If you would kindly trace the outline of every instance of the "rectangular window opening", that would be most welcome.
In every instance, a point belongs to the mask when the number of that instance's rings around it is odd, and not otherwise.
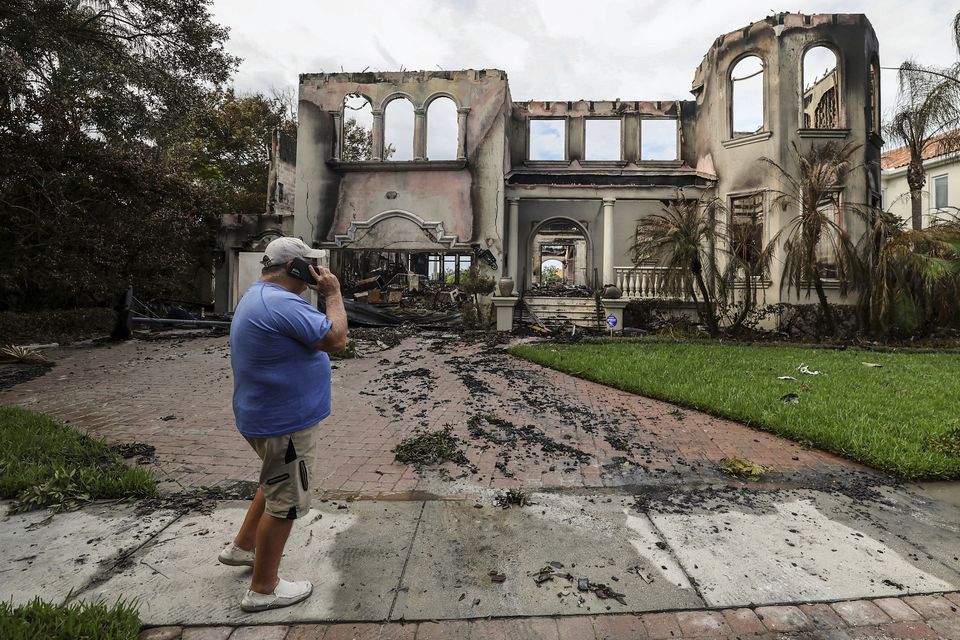
[[[754,275],[760,275],[758,262],[762,249],[763,242],[764,210],[764,193],[757,193],[751,195],[732,197],[730,209],[731,214],[730,233],[731,249],[740,261],[751,266]]]
[[[529,119],[529,138],[528,159],[532,161],[566,161],[566,119]]]
[[[621,128],[621,119],[594,119],[585,120],[585,148],[584,159],[588,161],[618,161],[622,160]]]
[[[674,161],[679,159],[678,146],[678,121],[674,119],[653,119],[649,120],[641,120],[641,152],[640,157],[641,161]]]
[[[835,232],[834,228],[824,227],[817,252],[819,265],[821,278],[834,279],[839,277],[834,248]],[[818,205],[818,210],[834,223],[839,229],[843,229],[843,222],[841,200],[841,195],[839,191],[830,193],[823,198]]]
[[[937,176],[932,179],[933,185],[934,204],[933,208],[940,210],[948,207],[948,175],[943,175],[941,176]]]

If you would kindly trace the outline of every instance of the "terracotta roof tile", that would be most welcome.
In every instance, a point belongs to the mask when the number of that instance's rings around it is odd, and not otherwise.
[[[932,138],[922,153],[923,160],[928,160],[958,150],[956,147],[957,135],[960,134],[960,130],[945,133]],[[908,165],[910,161],[910,150],[906,147],[901,147],[882,153],[881,168],[885,170],[903,167]]]

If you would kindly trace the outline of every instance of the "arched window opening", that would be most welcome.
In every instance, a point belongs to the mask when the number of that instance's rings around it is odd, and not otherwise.
[[[563,220],[556,220],[542,225],[537,231],[532,241],[531,268],[533,283],[541,286],[558,285],[575,286],[586,285],[589,267],[587,260],[587,239],[582,229],[571,221]]]
[[[442,97],[431,101],[426,113],[427,132],[426,147],[426,155],[428,160],[456,160],[458,150],[458,125],[456,104],[450,98]]]
[[[340,159],[345,162],[352,162],[369,160],[372,156],[372,138],[373,120],[372,107],[366,98],[358,94],[348,94],[344,99],[343,106],[342,131]]]
[[[831,129],[840,128],[839,73],[836,52],[826,47],[819,46],[809,49],[805,54],[803,60],[803,90],[802,107],[804,128],[823,129]]]
[[[384,160],[393,160],[400,161],[413,159],[414,125],[414,106],[407,98],[397,98],[389,102],[384,113]]]
[[[764,130],[764,67],[763,62],[758,56],[749,56],[740,60],[733,69],[731,73],[732,95],[732,137],[752,135]]]

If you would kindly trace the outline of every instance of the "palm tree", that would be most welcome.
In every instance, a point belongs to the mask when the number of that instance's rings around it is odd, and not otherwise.
[[[930,327],[956,324],[960,313],[960,222],[939,223],[922,230],[905,229],[898,217],[888,212],[870,209],[865,216],[869,228],[861,242],[861,255],[869,280],[860,303],[863,314],[875,331],[886,332],[892,329],[911,334]]]
[[[907,171],[907,180],[911,195],[912,217],[912,227],[916,230],[922,229],[922,194],[926,179],[923,163],[925,152],[934,151],[938,154],[948,153],[960,148],[960,134],[956,130],[960,122],[960,83],[957,78],[949,75],[951,70],[935,72],[910,62],[905,62],[900,68],[900,102],[886,128],[889,137],[906,147],[911,155]]]
[[[812,289],[816,292],[827,330],[832,335],[835,331],[835,323],[832,310],[826,296],[823,281],[829,268],[838,282],[841,295],[846,295],[856,274],[857,260],[856,249],[839,220],[846,206],[840,199],[844,177],[852,168],[852,157],[861,147],[852,143],[840,144],[835,140],[814,146],[806,153],[801,153],[794,143],[793,148],[798,171],[795,175],[770,158],[761,158],[762,161],[776,168],[786,186],[785,190],[774,190],[775,200],[784,210],[791,208],[798,212],[771,239],[770,244],[775,246],[782,236],[784,253],[780,290],[795,291],[798,297],[802,291],[809,297]]]
[[[638,223],[634,242],[631,248],[635,264],[651,259],[657,260],[660,265],[666,267],[663,285],[668,290],[685,291],[695,303],[699,317],[712,337],[718,336],[720,331],[715,303],[717,292],[716,274],[717,270],[713,252],[717,238],[714,216],[716,209],[723,206],[715,199],[687,199],[679,189],[676,198],[663,207],[662,213],[644,217]]]

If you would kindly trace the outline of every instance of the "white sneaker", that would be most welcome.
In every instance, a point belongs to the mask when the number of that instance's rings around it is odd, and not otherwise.
[[[218,557],[220,563],[231,566],[246,566],[253,567],[255,559],[255,550],[248,551],[241,548],[233,542],[221,551]]]
[[[312,582],[306,581],[289,582],[281,578],[272,594],[263,594],[248,590],[241,601],[241,609],[246,612],[254,612],[289,606],[302,601],[311,595],[313,588]]]

